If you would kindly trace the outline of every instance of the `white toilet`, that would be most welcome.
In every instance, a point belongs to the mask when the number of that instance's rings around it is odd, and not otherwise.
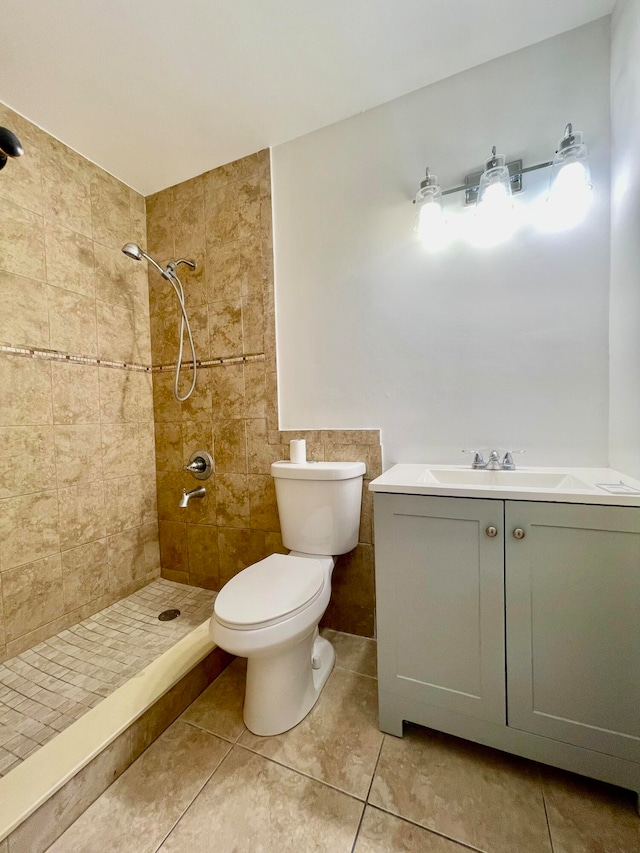
[[[288,555],[274,554],[250,566],[231,579],[218,594],[210,622],[210,636],[217,645],[228,652],[248,659],[244,715],[246,727],[255,734],[266,736],[282,733],[299,723],[313,707],[334,665],[335,653],[330,643],[318,634],[318,624],[329,603],[334,557],[352,550],[358,541],[364,462],[307,462],[298,464],[284,461],[271,464],[271,473],[274,478],[283,542],[291,551]]]

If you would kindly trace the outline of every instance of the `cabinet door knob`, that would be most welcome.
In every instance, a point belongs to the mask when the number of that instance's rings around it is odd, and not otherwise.
[[[486,534],[487,536],[492,538],[496,536],[498,532],[496,527],[494,526],[490,526],[486,528]]]
[[[519,540],[525,538],[525,533],[524,529],[520,528],[515,528],[513,531],[513,537]]]

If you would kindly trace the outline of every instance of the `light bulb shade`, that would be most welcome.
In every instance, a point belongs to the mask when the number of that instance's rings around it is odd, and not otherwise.
[[[556,231],[576,226],[584,217],[590,204],[591,179],[587,148],[583,141],[583,132],[573,132],[569,124],[564,136],[560,141],[552,165],[548,197],[548,225]]]
[[[504,156],[494,154],[492,158],[488,161],[479,181],[473,242],[479,246],[492,246],[503,242],[514,233],[513,203],[509,170],[506,165]]]
[[[414,222],[414,230],[425,247],[432,251],[436,251],[444,247],[448,241],[447,228],[442,205],[442,193],[437,181],[437,176],[428,175],[421,185],[415,199],[416,211]]]

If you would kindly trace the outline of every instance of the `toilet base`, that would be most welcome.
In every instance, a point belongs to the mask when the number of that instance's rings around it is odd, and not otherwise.
[[[295,645],[284,651],[280,649],[272,655],[248,657],[244,711],[244,722],[248,729],[256,735],[269,736],[283,733],[298,724],[313,708],[333,668],[335,661],[335,651],[329,642],[320,636],[317,627]]]

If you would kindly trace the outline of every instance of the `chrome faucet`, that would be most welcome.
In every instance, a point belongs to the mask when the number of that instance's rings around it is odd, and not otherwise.
[[[182,497],[180,499],[179,505],[181,508],[185,508],[189,506],[189,501],[194,498],[204,498],[206,495],[206,491],[205,487],[201,486],[194,489],[190,491],[183,489]]]
[[[463,450],[462,453],[469,453],[473,454],[473,459],[470,467],[475,470],[484,470],[499,471],[497,470],[511,471],[517,469],[513,460],[513,454],[523,454],[526,450],[520,450],[506,451],[502,460],[497,450],[491,450],[487,461],[485,462],[484,458],[480,450]]]

